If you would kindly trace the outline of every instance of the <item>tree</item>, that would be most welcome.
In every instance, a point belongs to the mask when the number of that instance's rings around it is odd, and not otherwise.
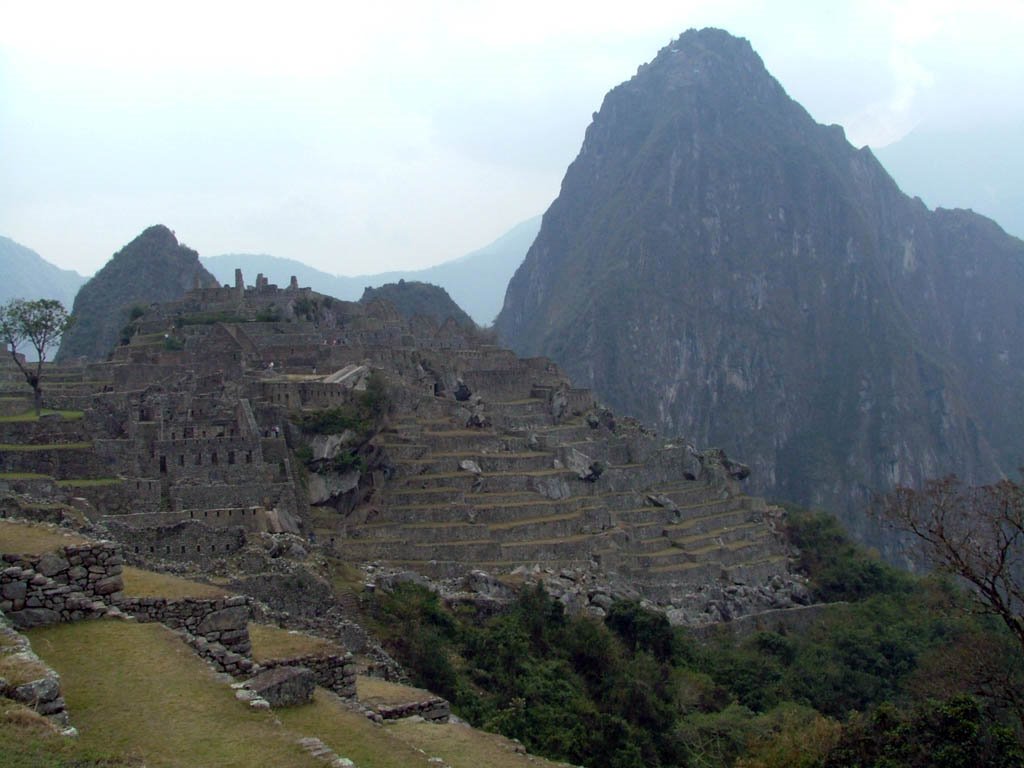
[[[1005,479],[994,484],[977,487],[966,486],[954,475],[928,482],[923,490],[900,487],[883,499],[880,510],[882,518],[898,530],[908,533],[925,562],[966,582],[981,609],[996,616],[1008,627],[1020,649],[1024,654],[1024,486]]]
[[[14,298],[0,308],[0,337],[8,347],[14,361],[33,390],[35,413],[39,416],[42,405],[41,378],[46,355],[58,346],[62,336],[72,324],[74,320],[59,301],[48,299],[29,301]],[[24,360],[24,355],[19,355],[18,346],[29,343],[36,351],[38,358],[34,365]]]

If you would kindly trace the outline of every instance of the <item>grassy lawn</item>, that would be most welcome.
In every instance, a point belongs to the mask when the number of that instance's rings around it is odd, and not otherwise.
[[[23,706],[0,696],[0,764],[6,768],[98,768],[113,768],[117,766],[140,766],[139,761],[132,761],[105,749],[95,750],[84,747],[76,740],[60,736],[48,720]]]
[[[308,655],[344,654],[344,649],[331,641],[271,625],[250,623],[249,630],[252,646],[252,658],[259,663],[272,659],[285,659]]]
[[[124,590],[127,597],[161,597],[169,599],[194,598],[219,598],[233,594],[224,588],[188,580],[177,576],[145,570],[130,566],[124,566],[123,571]]]
[[[464,725],[450,724],[435,724],[402,720],[386,726],[387,731],[406,743],[432,756],[440,757],[453,768],[476,768],[483,766],[490,768],[523,768],[528,765],[537,768],[558,768],[567,765],[516,752],[516,745],[505,737],[473,729]]]
[[[49,475],[37,473],[11,472],[9,473],[0,473],[0,481],[5,480],[42,480],[53,479]]]
[[[37,524],[4,520],[0,520],[0,552],[15,554],[39,554],[65,546],[85,543],[87,539],[77,535],[71,534],[59,529]]]
[[[298,708],[277,711],[283,725],[297,734],[318,737],[339,755],[350,759],[360,768],[430,768],[429,754],[425,754],[410,744],[391,736],[390,730],[374,724],[360,714],[346,708],[336,697],[318,687],[312,704]],[[485,761],[476,765],[482,768],[488,765]],[[260,765],[271,765],[265,762]]]
[[[429,699],[435,696],[428,691],[387,681],[379,678],[363,676],[357,676],[357,697],[359,701],[369,706],[405,704]]]
[[[0,451],[19,452],[37,452],[55,450],[76,450],[91,449],[94,445],[90,442],[73,442],[71,443],[29,444],[0,443]]]
[[[229,686],[218,681],[207,665],[166,628],[158,624],[138,624],[113,620],[80,622],[32,630],[28,633],[35,651],[61,675],[64,694],[83,749],[108,750],[134,757],[151,768],[163,766],[278,766],[282,768],[323,766],[296,744],[297,735],[279,726],[273,712],[252,710],[235,699]]]
[[[56,481],[56,485],[60,487],[97,487],[118,485],[123,482],[121,478],[110,477],[104,478],[79,478],[65,479]]]
[[[34,422],[40,420],[33,409],[20,414],[0,417],[0,422]],[[55,414],[60,414],[65,420],[79,420],[83,418],[85,412],[72,410],[57,410],[44,408],[40,413],[45,416]]]

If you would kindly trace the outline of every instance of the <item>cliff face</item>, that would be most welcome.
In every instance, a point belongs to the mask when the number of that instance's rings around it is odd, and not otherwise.
[[[127,324],[132,306],[178,299],[198,283],[202,287],[216,287],[217,281],[199,262],[197,252],[179,244],[171,230],[161,224],[149,228],[114,255],[108,263],[80,289],[75,299],[72,312],[77,322],[65,335],[57,355],[58,362],[81,357],[94,360],[104,359],[119,340],[121,329]]]
[[[753,489],[772,496],[852,513],[876,490],[951,471],[976,481],[1016,467],[1024,456],[1024,243],[1005,234],[995,223],[967,211],[933,211],[902,194],[868,149],[852,148],[839,127],[817,125],[768,73],[747,41],[710,29],[687,32],[606,97],[524,263],[512,279],[496,325],[504,341],[521,354],[548,354],[615,407],[703,445],[719,445],[751,465]]]

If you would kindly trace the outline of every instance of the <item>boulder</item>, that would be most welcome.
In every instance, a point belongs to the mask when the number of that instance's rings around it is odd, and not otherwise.
[[[316,683],[314,674],[309,668],[298,666],[280,666],[260,673],[246,682],[245,687],[269,703],[271,707],[283,707],[300,705],[311,702]]]

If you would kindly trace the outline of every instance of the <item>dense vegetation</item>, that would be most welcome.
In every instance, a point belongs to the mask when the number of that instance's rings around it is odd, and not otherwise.
[[[450,699],[459,714],[474,724],[520,739],[531,751],[577,763],[627,768],[646,766],[825,766],[1024,765],[1019,716],[1009,695],[1024,688],[1024,671],[1007,632],[970,614],[959,591],[941,581],[916,579],[892,569],[850,544],[832,518],[796,512],[790,516],[790,535],[800,548],[800,562],[818,598],[835,602],[809,630],[787,633],[761,632],[736,641],[727,631],[701,640],[634,603],[615,603],[604,620],[569,615],[539,587],[525,588],[509,612],[481,620],[470,607],[448,609],[433,592],[407,584],[374,598],[372,608],[381,634],[419,683]],[[980,645],[989,649],[979,658],[969,650]]]

